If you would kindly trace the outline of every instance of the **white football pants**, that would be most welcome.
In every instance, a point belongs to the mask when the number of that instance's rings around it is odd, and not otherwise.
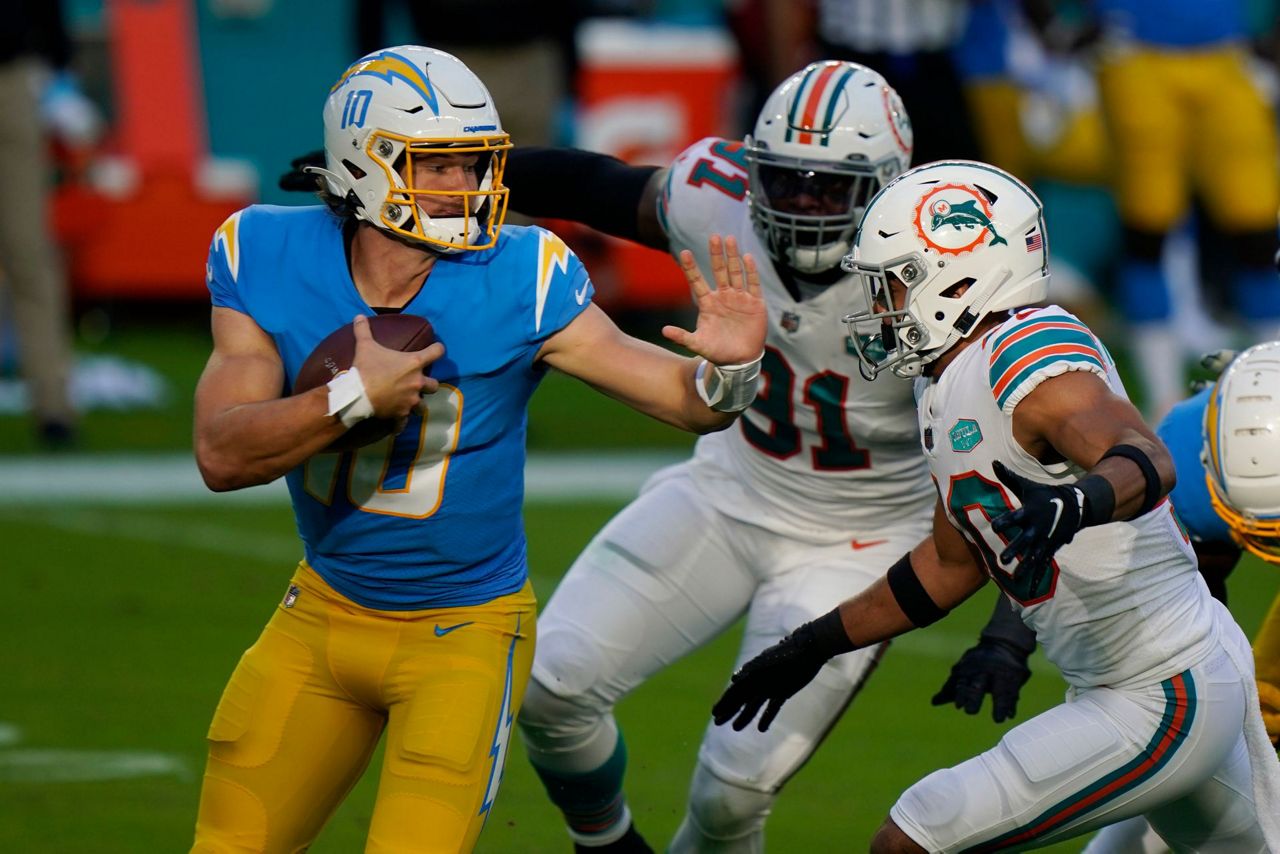
[[[1243,732],[1246,714],[1260,714],[1250,705],[1247,681],[1253,679],[1248,643],[1240,629],[1225,613],[1220,621],[1222,644],[1234,644],[1233,655],[1221,645],[1205,659],[1162,682],[1133,688],[1099,687],[1069,690],[1067,701],[1011,729],[993,749],[951,768],[932,773],[906,791],[890,811],[896,825],[930,852],[1023,850],[1040,847],[1143,814],[1173,851],[1212,854],[1263,854],[1267,851],[1255,808],[1249,755]],[[1125,839],[1118,831],[1108,837],[1116,844],[1134,847],[1089,849],[1141,851],[1141,841]]]
[[[616,703],[651,675],[719,635],[745,613],[747,621],[737,667],[803,623],[821,615],[871,584],[930,531],[931,514],[890,521],[893,526],[838,541],[817,545],[778,535],[730,518],[709,507],[689,475],[687,463],[656,473],[637,499],[606,525],[573,564],[539,618],[539,635],[530,688],[519,722],[531,760],[541,767],[578,774],[601,766],[613,752],[618,731],[611,711]],[[836,657],[786,705],[767,733],[708,725],[700,749],[685,820],[670,851],[759,851],[763,844],[763,825],[777,792],[814,751],[877,663],[882,646]],[[706,687],[707,712],[728,678],[728,673]]]

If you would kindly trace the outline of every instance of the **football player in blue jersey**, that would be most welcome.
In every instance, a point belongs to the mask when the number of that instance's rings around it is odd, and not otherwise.
[[[1231,360],[1215,383],[1174,407],[1156,430],[1172,453],[1179,478],[1171,497],[1195,547],[1202,574],[1214,595],[1226,602],[1225,579],[1246,551],[1271,565],[1280,566],[1280,393],[1280,340],[1254,346]],[[1253,645],[1259,695],[1265,724],[1273,742],[1280,743],[1280,599],[1275,598]],[[1223,353],[1205,359],[1211,367],[1226,361],[1233,354]]]
[[[592,285],[580,262],[554,234],[538,228],[501,228],[508,194],[502,180],[509,142],[484,84],[453,56],[408,45],[365,56],[342,74],[324,103],[326,207],[250,207],[229,218],[215,233],[208,264],[214,348],[196,392],[195,447],[200,470],[211,489],[229,491],[286,476],[305,555],[265,631],[240,661],[214,714],[193,852],[291,852],[305,850],[364,770],[384,729],[388,743],[366,851],[464,851],[473,848],[500,783],[511,726],[526,686],[536,630],[521,516],[527,401],[549,367],[565,372],[657,419],[697,433],[724,428],[753,400],[766,331],[755,261],[739,254],[734,240],[711,240],[713,291],[687,252],[683,264],[699,311],[694,332],[667,326],[665,337],[697,354],[689,359],[625,335],[591,302]],[[293,393],[297,372],[319,341],[355,317],[354,366],[324,387]],[[375,343],[365,317],[398,311],[429,318],[439,342],[420,352],[400,352]],[[404,419],[402,431],[352,452],[324,452],[346,429],[370,417]]]
[[[1116,301],[1129,326],[1135,366],[1145,388],[1146,412],[1158,418],[1181,398],[1184,375],[1183,344],[1172,323],[1173,299],[1161,262],[1167,236],[1187,218],[1193,197],[1201,204],[1205,219],[1222,235],[1218,242],[1228,259],[1229,300],[1255,341],[1272,338],[1280,325],[1280,288],[1269,266],[1277,247],[1276,212],[1280,204],[1280,143],[1273,101],[1249,51],[1251,10],[1246,0],[1089,0],[1083,3],[1022,0],[1050,50],[1074,51],[1094,40],[1099,102],[1110,143],[1112,184],[1121,223],[1123,255],[1116,280]],[[1277,20],[1273,12],[1267,25],[1274,34]]]
[[[1226,579],[1246,551],[1273,565],[1280,566],[1280,394],[1280,340],[1257,345],[1238,355],[1227,350],[1203,358],[1204,367],[1224,370],[1216,382],[1175,406],[1157,427],[1157,433],[1170,450],[1179,479],[1170,496],[1194,546],[1201,573],[1214,597],[1227,602]],[[1273,743],[1280,743],[1280,595],[1273,602],[1253,645],[1256,680],[1264,724]],[[1085,850],[1088,854],[1165,849],[1143,819],[1132,819],[1101,830]]]

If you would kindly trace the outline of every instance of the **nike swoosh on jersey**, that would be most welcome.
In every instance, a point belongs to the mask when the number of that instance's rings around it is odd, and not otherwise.
[[[574,292],[577,304],[582,305],[585,299],[589,283],[584,283],[582,287]]]
[[[876,546],[881,545],[887,542],[887,539],[882,539],[866,541],[861,541],[857,539],[853,539],[851,542],[851,548],[855,550],[860,550]]]
[[[434,628],[435,637],[442,637],[456,630],[473,624],[475,621],[470,621],[443,628],[437,623]]]

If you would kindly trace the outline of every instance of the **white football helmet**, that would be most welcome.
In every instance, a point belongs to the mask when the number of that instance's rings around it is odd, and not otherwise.
[[[843,260],[842,268],[857,275],[865,295],[867,307],[844,317],[864,373],[871,378],[887,367],[900,377],[914,377],[974,329],[987,314],[1042,302],[1048,288],[1047,247],[1041,202],[1024,183],[995,166],[971,161],[941,161],[914,168],[890,183],[872,199],[858,229],[852,253]],[[905,288],[905,297],[896,309],[890,282]]]
[[[385,49],[361,58],[345,71],[331,89],[323,109],[326,169],[309,169],[323,177],[331,194],[349,203],[358,218],[395,235],[425,244],[442,253],[492,248],[506,213],[508,191],[502,181],[509,144],[490,94],[480,79],[454,56],[435,49],[412,45]],[[414,187],[414,157],[443,154],[476,154],[478,187],[475,191],[443,191]],[[419,204],[428,197],[460,199],[462,209],[457,216],[428,216]]]
[[[1233,536],[1242,547],[1272,564],[1280,564],[1280,340],[1254,346],[1241,354],[1227,367],[1214,386],[1205,415],[1202,461],[1213,507],[1230,527]]]
[[[829,61],[812,63],[780,84],[768,98],[744,147],[749,174],[748,205],[755,228],[773,260],[803,274],[832,270],[849,250],[855,229],[868,201],[883,185],[909,167],[914,135],[901,99],[880,74],[854,62]]]

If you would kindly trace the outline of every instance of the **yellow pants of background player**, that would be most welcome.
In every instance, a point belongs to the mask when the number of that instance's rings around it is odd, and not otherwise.
[[[456,852],[472,850],[495,798],[515,714],[523,698],[535,646],[535,600],[530,587],[480,606],[404,612],[375,611],[357,605],[334,591],[304,563],[295,574],[289,592],[254,645],[244,654],[221,698],[208,734],[209,756],[202,791],[193,854],[304,851],[363,772],[385,727],[387,742],[366,852]]]
[[[1280,176],[1274,113],[1250,77],[1244,52],[1234,47],[1201,51],[1140,51],[1103,63],[1098,78],[1105,119],[1114,145],[1116,189],[1121,218],[1126,225],[1152,232],[1167,232],[1187,214],[1192,189],[1200,195],[1211,218],[1221,228],[1231,232],[1274,230],[1280,199]]]

